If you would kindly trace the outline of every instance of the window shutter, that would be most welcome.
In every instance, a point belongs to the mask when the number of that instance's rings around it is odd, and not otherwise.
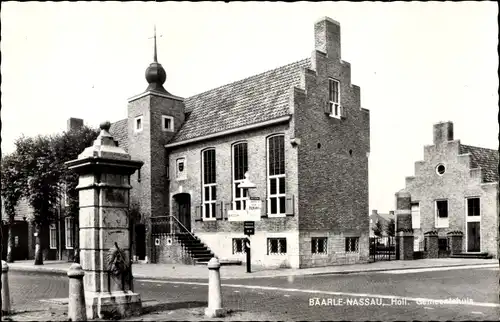
[[[266,200],[262,200],[262,208],[261,217],[267,217],[267,198]]]
[[[230,202],[225,204],[224,209],[223,215],[225,220],[229,219],[228,218],[228,211],[231,210],[232,210],[232,203]]]
[[[222,213],[223,207],[223,203],[221,202],[217,202],[216,205],[216,219],[221,220],[223,219],[223,215]]]
[[[345,119],[346,117],[344,106],[340,105],[339,104],[340,110],[340,114],[341,118]]]
[[[288,216],[293,216],[294,214],[294,195],[290,195],[292,196],[287,196],[286,199],[285,209],[287,217]]]
[[[326,114],[330,114],[330,103],[328,100],[324,106],[324,113]]]
[[[202,207],[201,205],[197,205],[196,207],[195,205],[195,221],[201,221],[202,219]]]

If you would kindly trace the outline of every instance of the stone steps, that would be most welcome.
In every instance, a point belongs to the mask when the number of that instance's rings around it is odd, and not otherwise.
[[[187,233],[179,233],[175,235],[179,241],[185,248],[188,252],[196,264],[206,265],[208,262],[214,255],[208,247],[198,238]]]

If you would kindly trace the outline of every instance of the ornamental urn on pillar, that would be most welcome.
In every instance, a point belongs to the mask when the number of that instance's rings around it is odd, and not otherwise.
[[[129,206],[130,176],[142,166],[143,162],[131,160],[130,155],[118,145],[109,133],[110,123],[106,121],[100,125],[101,131],[91,147],[86,148],[76,159],[66,163],[70,169],[74,170],[79,176],[77,189],[79,193],[79,221],[80,263],[85,273],[84,278],[84,287],[87,317],[91,319],[98,318],[119,318],[141,314],[141,299],[139,294],[133,292],[132,269],[130,250],[131,239],[129,227]]]

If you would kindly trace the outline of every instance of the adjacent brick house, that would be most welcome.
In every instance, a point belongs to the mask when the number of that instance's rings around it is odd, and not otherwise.
[[[190,262],[181,254],[187,247],[179,236],[169,234],[167,239],[153,238],[156,227],[153,219],[171,214],[180,221],[170,219],[168,223],[191,233],[220,258],[245,260],[243,244],[243,223],[227,221],[228,211],[245,209],[250,194],[262,201],[261,220],[256,222],[255,235],[251,237],[253,263],[266,266],[307,267],[368,261],[368,156],[370,145],[369,111],[360,107],[360,88],[351,83],[351,65],[340,58],[340,24],[326,17],[314,25],[315,49],[309,58],[184,99],[169,93],[163,86],[167,75],[156,58],[145,72],[149,86],[145,92],[129,99],[127,119],[113,123],[109,132],[134,159],[144,161],[144,166],[132,178],[131,204],[138,212],[134,246],[139,259],[148,258],[155,262]],[[247,193],[238,186],[247,171],[257,188]]]
[[[454,139],[453,122],[443,122],[434,125],[434,145],[424,146],[424,160],[415,162],[415,175],[406,179],[406,190],[411,196],[411,204],[412,226],[415,238],[415,250],[424,250],[424,233],[437,230],[441,250],[449,247],[449,235],[453,233],[463,234],[461,249],[464,253],[469,252],[486,253],[497,258],[498,218],[497,190],[498,186],[498,151],[474,146],[465,145]]]

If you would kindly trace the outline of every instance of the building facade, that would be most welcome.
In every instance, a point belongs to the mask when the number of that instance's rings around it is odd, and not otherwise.
[[[180,260],[171,251],[180,240],[174,233],[166,239],[159,238],[154,219],[172,215],[168,222],[201,242],[212,254],[224,259],[245,260],[243,222],[228,221],[228,211],[244,211],[250,196],[261,200],[261,217],[255,226],[255,235],[250,237],[253,264],[271,267],[305,267],[363,262],[368,260],[368,156],[370,144],[369,111],[360,107],[360,88],[351,83],[351,65],[340,58],[340,24],[326,17],[314,25],[315,49],[309,58],[184,99],[168,92],[164,87],[166,72],[156,58],[146,71],[148,86],[145,92],[129,99],[127,119],[113,123],[109,132],[133,158],[144,162],[142,169],[131,178],[131,202],[138,214],[135,235],[135,253],[138,259],[148,259],[154,262],[166,262]],[[257,188],[247,191],[237,187],[245,177],[246,172]]]
[[[449,234],[456,234],[463,235],[461,248],[463,253],[485,253],[497,258],[498,246],[498,207],[497,200],[498,178],[498,151],[490,149],[461,144],[460,140],[454,140],[453,122],[443,122],[434,125],[433,131],[434,139],[433,145],[424,146],[424,160],[415,162],[415,175],[406,179],[406,190],[411,196],[411,208],[412,226],[415,239],[415,250],[424,250],[425,232],[437,232],[440,250],[449,249]]]

